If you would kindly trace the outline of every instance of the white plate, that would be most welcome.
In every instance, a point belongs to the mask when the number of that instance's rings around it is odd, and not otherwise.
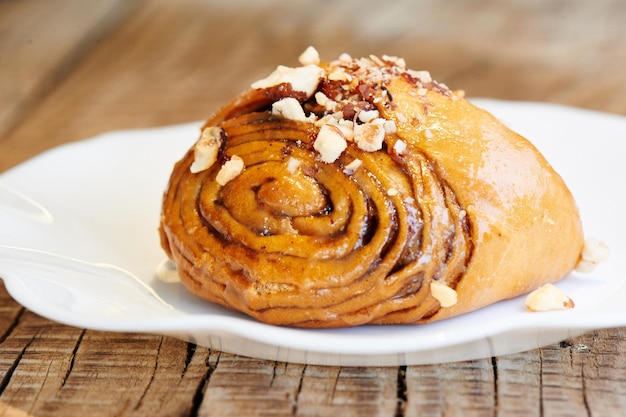
[[[622,285],[626,274],[626,227],[623,182],[626,177],[626,118],[559,106],[534,103],[516,103],[482,99],[474,101],[534,142],[565,179],[577,199],[587,235],[601,239],[611,247],[612,257],[589,275],[571,275],[558,284],[577,304],[573,310],[542,313],[526,312],[523,298],[505,301],[464,316],[422,326],[372,326],[327,330],[305,330],[270,326],[190,296],[179,283],[165,283],[155,277],[155,267],[164,258],[157,235],[161,196],[172,166],[196,139],[199,124],[107,133],[93,139],[58,147],[0,175],[0,273],[10,294],[25,307],[47,318],[82,328],[168,335],[228,352],[265,359],[329,365],[387,365],[420,364],[473,359],[522,351],[554,343],[592,329],[626,325],[626,287]]]

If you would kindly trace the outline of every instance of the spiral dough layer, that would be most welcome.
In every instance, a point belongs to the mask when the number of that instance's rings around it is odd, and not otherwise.
[[[575,208],[565,226],[574,237],[563,261],[539,274],[535,271],[508,277],[519,282],[494,296],[470,295],[462,284],[469,271],[488,290],[503,271],[496,266],[507,260],[508,249],[495,263],[491,252],[486,261],[496,273],[472,266],[494,240],[511,245],[508,222],[499,217],[510,216],[528,191],[525,185],[512,184],[520,190],[507,190],[505,196],[496,196],[495,210],[480,203],[510,185],[492,187],[494,169],[473,156],[478,150],[456,155],[484,135],[462,128],[464,118],[487,117],[454,92],[430,79],[429,73],[408,70],[401,59],[391,57],[355,59],[343,55],[339,60],[320,64],[310,50],[297,68],[278,67],[274,73],[228,104],[206,122],[200,139],[175,166],[164,196],[160,230],[162,246],[175,263],[182,281],[192,293],[271,324],[305,327],[336,327],[366,324],[419,323],[461,313],[530,290],[541,281],[558,279],[570,271],[579,255],[581,235]],[[527,142],[510,145],[485,145],[501,155],[496,167],[512,165],[507,147],[522,155],[521,162],[535,169],[539,155]],[[561,180],[551,172],[530,184]],[[455,148],[451,162],[440,156],[447,145]],[[513,234],[535,233],[532,226],[520,231],[516,219]],[[496,134],[507,137],[515,134],[498,125]],[[455,183],[459,169],[469,181]],[[467,190],[479,176],[481,181],[469,194]],[[492,227],[501,229],[499,238],[493,238]],[[544,209],[535,209],[534,216],[546,216]],[[572,206],[573,200],[565,188],[564,196]],[[545,224],[556,223],[554,212]],[[448,143],[441,147],[435,137]],[[488,129],[491,119],[479,129]]]

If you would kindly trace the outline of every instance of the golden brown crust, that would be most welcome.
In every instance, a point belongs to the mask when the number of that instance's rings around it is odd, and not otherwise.
[[[414,323],[432,321],[468,312],[500,300],[520,295],[568,274],[577,264],[583,244],[581,225],[573,198],[562,180],[529,142],[424,73],[407,70],[398,59],[372,57],[360,60],[342,59],[320,65],[321,79],[314,91],[322,96],[293,90],[288,82],[248,90],[218,112],[204,125],[220,127],[224,140],[215,163],[198,173],[189,172],[195,156],[192,148],[175,167],[164,196],[161,229],[162,246],[176,264],[183,283],[195,294],[269,323],[305,327],[334,327],[376,323]],[[292,120],[272,113],[272,104],[285,97],[297,98],[307,120]],[[444,308],[430,290],[432,280],[456,290],[457,302]],[[243,159],[243,172],[236,171],[224,185],[215,180],[227,162],[235,157]],[[324,162],[327,149],[319,146],[325,134],[336,157]],[[375,140],[384,125],[382,145]],[[337,136],[346,140],[338,148]]]

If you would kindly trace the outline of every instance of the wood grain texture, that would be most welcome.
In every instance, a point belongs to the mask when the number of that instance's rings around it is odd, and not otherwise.
[[[469,0],[464,2],[412,1],[377,2],[323,1],[307,3],[277,0],[271,2],[182,0],[107,0],[88,5],[78,0],[0,0],[0,172],[52,147],[116,129],[156,126],[204,119],[221,104],[279,64],[296,65],[298,54],[311,43],[328,60],[344,52],[357,56],[373,53],[403,56],[412,68],[430,70],[435,78],[472,96],[559,103],[626,115],[626,37],[622,29],[626,16],[626,3],[620,0],[574,1]],[[99,332],[65,326],[37,316],[14,301],[0,282],[0,416],[345,416],[616,416],[626,409],[626,329],[604,329],[534,351],[473,361],[438,365],[379,368],[322,367],[272,362],[240,357],[161,336]]]
[[[73,69],[76,64],[116,22],[119,17],[123,17],[128,11],[128,3],[118,0],[105,0],[89,4],[72,0],[58,0],[54,1],[0,1],[0,137],[26,116],[37,102],[56,87]]]

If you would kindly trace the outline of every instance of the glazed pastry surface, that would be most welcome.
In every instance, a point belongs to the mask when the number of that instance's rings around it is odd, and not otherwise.
[[[409,70],[402,59],[384,56],[354,59],[344,54],[334,61],[320,63],[315,51],[307,50],[297,68],[281,67],[221,108],[204,125],[198,141],[175,166],[164,195],[160,229],[162,246],[176,266],[182,282],[194,294],[271,324],[305,327],[338,327],[368,324],[422,323],[462,314],[501,300],[523,294],[568,275],[579,261],[583,243],[581,223],[573,197],[564,182],[532,144],[446,86],[431,79],[429,72]]]

